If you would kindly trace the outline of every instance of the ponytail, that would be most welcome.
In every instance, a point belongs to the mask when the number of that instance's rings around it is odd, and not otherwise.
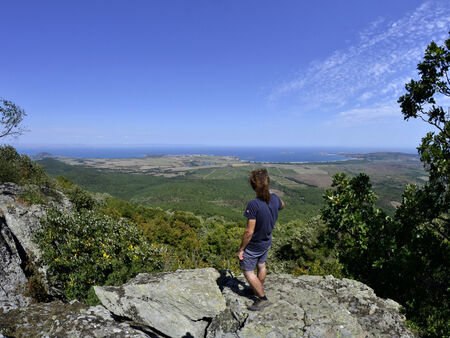
[[[249,176],[249,182],[256,193],[257,197],[262,200],[268,203],[270,202],[271,194],[270,196],[269,187],[270,179],[268,173],[266,169],[258,169],[252,171]]]

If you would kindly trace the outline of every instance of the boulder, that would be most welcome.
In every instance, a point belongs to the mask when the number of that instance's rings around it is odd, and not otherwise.
[[[35,232],[41,228],[40,219],[46,214],[46,207],[53,207],[63,210],[72,211],[72,206],[69,200],[61,193],[57,191],[52,191],[47,206],[37,205],[28,206],[20,202],[20,196],[26,188],[12,183],[0,183],[0,309],[6,311],[27,305],[32,300],[26,295],[25,286],[28,281],[28,277],[25,273],[25,267],[33,263],[39,270],[43,277],[43,283],[48,286],[46,279],[46,266],[40,263],[41,254],[38,246],[34,239]],[[52,288],[48,288],[52,295],[57,295],[58,291]]]
[[[46,213],[46,209],[54,207],[60,210],[65,210],[69,212],[73,210],[71,203],[65,195],[58,191],[52,189],[49,199],[47,205],[26,205],[20,202],[19,195],[27,188],[11,183],[0,183],[0,212],[3,216],[9,229],[20,244],[24,251],[38,261],[41,256],[39,248],[37,244],[34,240],[34,235],[41,227],[40,220]]]
[[[370,337],[414,337],[405,324],[405,317],[399,313],[400,305],[392,300],[378,298],[372,289],[362,283],[347,279],[337,279],[330,276],[323,277],[317,276],[268,275],[264,284],[266,294],[272,304],[258,312],[248,311],[247,306],[253,303],[253,298],[244,296],[245,279],[242,275],[235,278],[224,273],[219,282],[227,304],[227,310],[213,319],[207,330],[207,337]]]
[[[394,301],[377,297],[372,289],[364,284],[350,279],[337,279],[330,276],[314,276],[268,275],[265,282],[265,289],[271,305],[257,312],[250,312],[247,308],[255,299],[245,295],[244,289],[248,287],[243,276],[233,277],[230,273],[222,272],[221,276],[213,269],[197,269],[195,270],[181,270],[171,273],[141,274],[121,287],[95,287],[95,291],[104,306],[117,316],[128,318],[163,336],[178,337],[221,337],[225,338],[242,337],[414,337],[405,324],[405,317],[399,313],[400,305]]]
[[[206,269],[180,270],[170,273],[140,274],[120,287],[94,287],[95,293],[105,307],[115,315],[132,319],[136,323],[148,326],[170,337],[181,337],[186,336],[203,337],[210,320],[225,310],[225,300],[216,282],[220,275],[215,269],[207,268]]]
[[[71,337],[75,338],[84,337],[150,337],[150,335],[125,323],[116,321],[106,309],[102,306],[88,307],[78,302],[74,302],[67,304],[57,301],[46,303],[33,304],[27,307],[13,310],[6,313],[0,313],[0,337],[4,336],[9,337]]]
[[[13,237],[2,216],[0,216],[0,311],[7,311],[28,305],[32,299],[24,295],[27,279],[21,266],[21,260]]]

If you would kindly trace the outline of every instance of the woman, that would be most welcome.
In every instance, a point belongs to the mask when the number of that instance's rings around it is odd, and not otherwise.
[[[240,265],[247,280],[258,298],[249,309],[254,311],[262,309],[270,304],[263,290],[263,285],[266,275],[266,266],[265,262],[272,242],[272,238],[271,234],[278,216],[278,211],[284,208],[285,204],[276,194],[270,193],[269,188],[270,179],[266,169],[258,169],[251,172],[249,178],[249,182],[256,194],[256,198],[250,201],[247,206],[244,216],[248,219],[247,224],[242,240],[241,247],[237,254],[240,261]],[[254,274],[255,265],[257,268],[257,275]]]

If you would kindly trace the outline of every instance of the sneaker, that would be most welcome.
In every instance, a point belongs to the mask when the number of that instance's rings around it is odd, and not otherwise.
[[[258,299],[254,301],[253,305],[249,306],[248,309],[252,311],[258,311],[270,305],[271,304],[268,299],[264,300],[260,299],[258,297]]]

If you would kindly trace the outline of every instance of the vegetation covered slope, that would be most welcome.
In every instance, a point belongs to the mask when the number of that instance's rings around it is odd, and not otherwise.
[[[171,177],[155,176],[151,174],[118,172],[117,170],[99,169],[78,165],[70,165],[54,159],[44,159],[39,162],[52,177],[64,175],[82,187],[91,191],[109,193],[114,197],[153,207],[160,207],[164,209],[183,210],[207,217],[220,216],[239,222],[243,221],[242,214],[247,202],[255,196],[247,181],[248,175],[255,165],[243,165],[236,167],[210,168],[192,169],[182,176]],[[321,197],[325,190],[331,183],[331,176],[342,171],[352,176],[364,171],[373,178],[375,191],[379,197],[377,206],[382,207],[390,214],[394,213],[396,205],[400,204],[402,192],[408,183],[424,183],[425,173],[417,161],[394,161],[383,158],[383,160],[369,161],[362,160],[334,163],[314,164],[264,164],[271,176],[271,188],[275,190],[289,207],[280,214],[280,223],[298,219],[305,221],[317,215],[323,203]],[[103,165],[107,165],[108,160],[103,160]]]

